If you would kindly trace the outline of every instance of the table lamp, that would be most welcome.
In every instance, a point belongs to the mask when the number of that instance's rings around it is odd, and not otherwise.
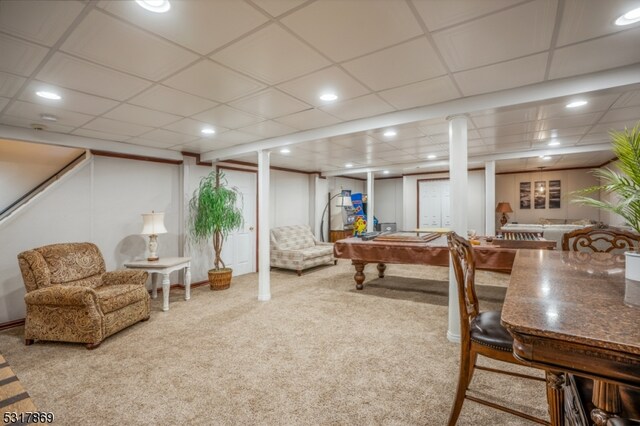
[[[149,235],[149,250],[150,256],[146,259],[149,261],[155,261],[159,260],[157,253],[158,244],[157,239],[158,234],[168,233],[164,225],[164,213],[157,213],[152,210],[152,213],[142,214],[143,218],[143,229],[141,234],[145,235]]]
[[[502,213],[502,215],[500,219],[501,226],[505,226],[505,225],[508,221],[508,217],[506,213],[512,213],[513,211],[509,203],[507,202],[499,202],[496,208],[496,212],[498,213]]]

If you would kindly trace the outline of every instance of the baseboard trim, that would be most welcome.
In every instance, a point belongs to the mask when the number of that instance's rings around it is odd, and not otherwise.
[[[25,324],[25,317],[21,319],[14,320],[8,322],[0,323],[0,331],[1,331],[17,327],[22,326]]]

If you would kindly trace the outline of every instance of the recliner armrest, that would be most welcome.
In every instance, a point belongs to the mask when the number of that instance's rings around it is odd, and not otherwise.
[[[56,285],[39,289],[30,292],[25,295],[25,304],[30,305],[68,306],[91,306],[97,304],[97,294],[92,288],[84,286]]]
[[[102,281],[103,285],[133,284],[141,285],[145,285],[148,277],[148,272],[141,270],[118,270],[116,271],[105,272],[102,276]]]

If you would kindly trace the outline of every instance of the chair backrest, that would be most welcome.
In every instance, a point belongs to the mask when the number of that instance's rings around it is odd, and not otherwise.
[[[461,323],[461,333],[462,337],[468,336],[469,332],[469,322],[479,314],[479,304],[475,289],[475,260],[472,245],[466,240],[453,232],[447,233],[447,239],[455,275],[457,283],[459,307]]]
[[[99,280],[91,279],[93,277],[99,277],[106,272],[104,260],[101,253],[96,245],[91,243],[64,243],[49,245],[19,253],[18,260],[27,292],[57,284],[80,285],[88,285],[93,287],[99,285]]]
[[[315,246],[315,239],[309,226],[305,225],[293,225],[274,228],[271,231],[271,247],[275,249],[284,250],[298,250]]]
[[[565,233],[562,240],[562,250],[567,251],[579,251],[604,252],[618,254],[631,250],[637,250],[640,246],[640,235],[626,230],[612,227],[593,226],[575,230]]]

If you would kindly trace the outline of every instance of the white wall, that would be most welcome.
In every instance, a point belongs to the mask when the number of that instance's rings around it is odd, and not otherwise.
[[[599,184],[597,180],[587,168],[578,170],[566,170],[542,172],[531,172],[512,174],[496,175],[496,204],[500,202],[509,202],[514,212],[509,215],[509,222],[528,223],[536,223],[541,219],[562,219],[579,220],[584,219],[600,221],[600,213],[598,209],[571,203],[570,192]],[[561,209],[535,209],[533,205],[528,209],[520,209],[519,198],[519,192],[520,182],[531,182],[533,195],[535,181],[546,181],[548,189],[548,180],[561,180]],[[496,229],[500,229],[499,218],[496,214]],[[547,198],[546,207],[548,207],[548,193]],[[598,193],[593,196],[598,198]]]
[[[138,233],[142,230],[142,213],[153,211],[165,211],[165,225],[169,232],[159,236],[159,256],[176,256],[179,252],[179,223],[181,195],[179,171],[180,167],[176,165],[100,157],[94,157],[88,165],[60,184],[50,189],[21,212],[0,226],[0,323],[21,318],[25,316],[24,297],[25,292],[16,256],[22,251],[53,243],[87,241],[96,243],[103,254],[108,270],[122,268],[125,261],[146,257],[147,239]],[[172,282],[177,282],[178,273],[172,275]]]
[[[484,170],[470,171],[468,175],[468,203],[469,207],[468,216],[468,228],[476,230],[478,235],[483,235],[485,231],[485,181]],[[403,198],[404,204],[403,219],[403,230],[412,230],[416,228],[417,224],[417,184],[418,180],[427,179],[434,179],[449,178],[448,172],[430,174],[406,176],[403,177]]]
[[[403,178],[397,178],[395,179],[379,179],[375,180],[374,192],[375,204],[375,215],[380,223],[396,223],[398,231],[404,229],[403,218]]]
[[[270,174],[270,228],[291,225],[310,225],[309,220],[310,199],[309,194],[309,182],[313,175],[291,172],[272,170]]]

